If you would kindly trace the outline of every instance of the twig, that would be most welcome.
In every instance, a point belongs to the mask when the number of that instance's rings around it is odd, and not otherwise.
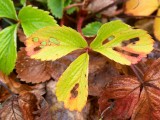
[[[78,20],[77,26],[77,30],[83,37],[82,31],[82,27],[84,19],[85,18],[80,16]]]
[[[83,6],[84,5],[83,1],[82,3],[78,3],[72,4],[64,8],[65,11],[73,7]]]
[[[116,103],[112,102],[111,105],[103,110],[100,116],[102,117],[100,119],[102,120],[104,116],[104,113],[109,110],[113,109],[113,108],[115,104]]]

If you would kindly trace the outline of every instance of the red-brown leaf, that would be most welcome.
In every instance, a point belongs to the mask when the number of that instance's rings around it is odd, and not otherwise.
[[[51,61],[43,61],[32,59],[29,56],[28,57],[24,48],[20,48],[22,49],[18,52],[18,57],[16,65],[16,71],[18,74],[18,76],[21,80],[26,82],[29,83],[29,82],[36,83],[44,82],[50,79],[51,77],[55,79],[57,81],[60,76],[69,65],[80,53],[78,52],[73,53],[66,56],[53,62]]]
[[[105,118],[106,120],[117,119],[127,119],[132,115],[133,109],[135,105],[138,101],[139,91],[140,91],[139,86],[140,85],[136,78],[134,77],[118,77],[120,78],[115,78],[109,85],[104,91],[102,94],[100,99],[99,100],[100,110],[102,114],[103,111],[107,111],[105,113]],[[114,103],[109,101],[110,100],[114,100]],[[113,106],[111,105],[114,104]],[[112,107],[114,108],[109,108]],[[109,110],[106,110],[107,109]]]
[[[109,85],[104,91],[100,99],[99,98],[100,110],[102,114],[105,110],[105,117],[107,120],[110,119],[125,119],[125,120],[131,117],[131,120],[159,120],[160,118],[160,68],[160,58],[159,58],[149,67],[145,74],[142,82],[138,82],[136,78],[127,77],[115,78],[113,80]],[[114,100],[114,106],[109,103],[108,101],[109,99]],[[113,107],[112,109],[109,107]]]
[[[30,58],[30,57],[26,55],[26,50],[25,52],[24,48],[21,48],[21,51],[18,52],[18,57],[16,65],[16,70],[18,74],[18,77],[21,78],[22,81],[36,83],[43,82],[50,79],[50,75],[47,70],[46,68],[46,64],[49,64],[49,62],[43,62],[39,60],[35,60]]]

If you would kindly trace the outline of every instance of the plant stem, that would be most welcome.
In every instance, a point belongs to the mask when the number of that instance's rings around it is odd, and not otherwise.
[[[84,19],[85,18],[80,16],[78,19],[77,27],[77,31],[83,36],[82,31],[82,27]]]
[[[84,3],[74,3],[76,4],[72,4],[64,8],[65,11],[73,7],[83,6]]]

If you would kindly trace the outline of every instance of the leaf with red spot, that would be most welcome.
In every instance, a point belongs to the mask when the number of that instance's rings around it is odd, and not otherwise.
[[[157,59],[146,72],[142,82],[138,82],[137,78],[131,77],[122,77],[114,78],[112,82],[106,87],[101,96],[99,100],[100,110],[105,119],[109,120],[112,119],[127,119],[131,118],[131,120],[156,120],[160,119],[160,92],[160,59]]]
[[[98,52],[111,59],[119,63],[128,65],[133,64],[135,64],[152,51],[153,47],[153,41],[151,38],[151,36],[146,33],[147,32],[139,29],[133,29],[128,25],[124,23],[119,20],[115,21],[114,21],[104,24],[99,30],[97,36],[91,44],[92,45],[90,45],[93,50]]]
[[[59,101],[63,101],[66,108],[71,109],[69,110],[74,110],[81,111],[85,105],[87,101],[88,91],[88,71],[88,67],[89,57],[88,53],[83,53],[85,54],[80,55],[77,59],[70,64],[70,65],[62,75],[59,80],[56,86],[56,94],[57,98]]]

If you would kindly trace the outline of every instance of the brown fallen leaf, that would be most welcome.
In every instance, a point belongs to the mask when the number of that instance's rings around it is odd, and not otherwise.
[[[26,52],[23,47],[22,49],[21,47],[21,51],[18,52],[18,57],[16,65],[16,70],[18,74],[17,78],[18,77],[21,78],[22,81],[35,83],[43,82],[50,79],[51,76],[50,75],[47,70],[47,69],[46,65],[51,63],[49,62],[41,62],[40,60],[36,60],[32,59],[26,55]]]
[[[4,101],[3,107],[4,108],[0,109],[0,120],[24,120],[23,116],[21,112],[21,110],[18,103],[18,99],[17,101],[18,97],[16,96],[14,97],[13,97],[9,100],[5,102]]]
[[[118,76],[119,76],[119,73],[117,69],[112,65],[110,63],[108,59],[104,59],[105,57],[98,54],[95,54],[91,55],[91,63],[89,63],[93,65],[90,65],[90,71],[91,71],[89,75],[89,91],[88,89],[89,95],[96,96],[100,96],[100,94],[108,83],[112,80],[113,77]],[[94,70],[91,69],[93,68]]]
[[[17,31],[18,35],[18,37],[20,41],[24,43],[27,38],[26,37],[22,29],[18,29],[18,33]]]
[[[29,82],[36,83],[44,82],[50,79],[51,77],[55,79],[57,81],[60,76],[69,65],[80,53],[78,52],[73,53],[66,56],[53,62],[51,61],[43,61],[32,59],[28,56],[27,57],[26,52],[24,48],[20,48],[22,49],[18,52],[18,57],[16,65],[16,71],[18,74],[18,76],[21,80],[26,82],[29,83]]]
[[[19,106],[23,115],[23,118],[26,120],[34,120],[35,118],[35,116],[33,112],[37,111],[38,109],[38,101],[36,97],[37,96],[32,93],[27,91],[22,91],[19,96],[18,100]]]
[[[139,29],[143,29],[147,31],[148,33],[153,34],[153,27],[154,19],[149,18],[146,18],[138,20],[137,21],[134,26]]]
[[[10,77],[7,76],[1,72],[0,73],[0,81],[7,86],[8,86],[8,87],[12,92],[16,94],[20,93],[20,92],[25,90],[29,91],[33,89],[29,86],[25,84],[21,84],[21,83],[16,81]]]
[[[0,103],[4,102],[10,95],[10,94],[4,87],[0,86]]]
[[[88,5],[86,9],[88,9],[86,10],[93,13],[98,11],[103,8],[108,6],[115,2],[117,0],[91,0]],[[111,7],[107,9],[100,13],[105,15],[108,16],[112,16],[115,12],[117,8],[118,7],[114,5],[114,6]]]
[[[40,120],[52,120],[51,117],[50,110],[49,112],[49,107],[47,103],[41,95],[35,94],[31,92],[26,91],[22,91],[19,96],[12,96],[11,99],[6,102],[4,102],[3,107],[4,108],[0,109],[0,119],[3,120]]]
[[[46,96],[45,97],[45,98],[48,103],[50,107],[51,113],[53,120],[87,120],[87,117],[89,110],[88,111],[89,103],[86,105],[88,107],[84,107],[86,108],[81,112],[74,111],[70,111],[67,109],[65,109],[63,103],[58,101],[55,94],[55,87],[57,82],[52,80],[48,81],[46,86],[47,92]]]
[[[136,88],[140,85],[138,81],[137,81],[135,77],[119,77],[111,80],[113,81],[109,84],[101,95],[101,96],[98,102],[99,104],[101,114],[104,114],[104,120],[118,119],[122,119],[126,120],[129,119],[132,114],[132,111],[134,107],[138,101],[138,94],[140,90],[139,87],[137,90]]]
[[[137,78],[129,76],[130,77],[122,77],[114,78],[105,89],[102,94],[99,100],[100,110],[100,111],[103,117],[104,115],[104,120],[117,119],[129,119],[131,116],[131,120],[156,120],[160,119],[160,103],[159,105],[160,100],[159,96],[160,96],[160,68],[160,58],[154,61],[154,62],[148,69],[145,73],[144,77],[141,81],[140,83],[137,79]]]

